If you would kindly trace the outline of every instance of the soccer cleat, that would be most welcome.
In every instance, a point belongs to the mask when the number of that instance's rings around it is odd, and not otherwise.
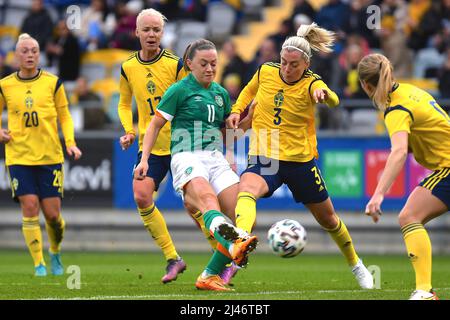
[[[373,289],[374,285],[374,281],[372,275],[364,265],[361,259],[359,259],[356,265],[352,268],[352,272],[354,275],[359,284],[362,289]]]
[[[47,276],[47,271],[45,265],[43,265],[42,263],[40,264],[39,265],[35,267],[35,273],[34,275],[38,277],[42,277]]]
[[[220,277],[221,277],[225,285],[229,285],[232,279],[238,271],[239,269],[240,268],[233,263],[231,265],[227,267],[220,273]]]
[[[422,290],[414,290],[409,299],[410,300],[439,300],[439,299],[436,294],[433,290],[430,290],[429,292]]]
[[[197,279],[197,280],[195,285],[197,289],[201,290],[222,291],[234,291],[233,289],[226,287],[222,279],[219,275],[212,275],[205,277],[204,278],[201,274]]]
[[[231,224],[226,222],[224,222],[217,226],[217,230],[216,230],[225,240],[234,242],[235,241],[240,238],[240,230]]]
[[[254,250],[258,244],[258,240],[256,236],[249,236],[246,238],[240,238],[235,241],[232,246],[232,250],[231,257],[235,264],[240,267],[244,267],[248,262],[248,254]]]
[[[53,275],[59,276],[64,274],[64,268],[61,261],[61,257],[60,253],[52,254],[50,251],[49,254],[51,262],[51,271]]]
[[[163,284],[168,283],[173,281],[177,279],[178,274],[183,273],[186,269],[186,265],[182,258],[177,258],[179,259],[172,259],[168,260],[168,263],[166,269],[166,273],[161,280]]]

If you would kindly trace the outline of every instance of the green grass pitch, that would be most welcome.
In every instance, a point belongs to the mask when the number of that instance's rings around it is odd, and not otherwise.
[[[66,269],[72,264],[80,267],[81,289],[69,289],[67,283],[73,283],[70,273],[59,277],[50,275],[44,278],[34,278],[31,258],[27,251],[0,251],[0,299],[118,299],[183,300],[286,300],[323,299],[344,300],[348,299],[383,300],[407,299],[414,288],[414,276],[411,265],[405,256],[389,256],[367,255],[363,256],[366,266],[375,265],[380,268],[380,289],[368,291],[360,290],[342,256],[336,255],[319,255],[303,254],[291,259],[282,259],[270,254],[256,253],[252,255],[248,268],[241,270],[233,280],[235,291],[231,293],[217,293],[197,290],[194,285],[196,277],[200,274],[210,257],[208,253],[185,253],[183,256],[189,268],[175,282],[164,285],[159,281],[164,272],[165,262],[160,253],[134,253],[64,252],[63,261]],[[450,299],[450,256],[433,256],[433,286],[441,299]],[[49,260],[46,255],[47,267],[49,272]]]

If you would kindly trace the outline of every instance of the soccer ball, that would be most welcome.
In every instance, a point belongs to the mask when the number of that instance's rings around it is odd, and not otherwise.
[[[304,227],[297,221],[289,219],[286,219],[279,221],[272,225],[268,232],[268,239],[269,245],[273,252],[275,254],[281,257],[286,258],[294,257],[301,253],[305,247],[307,242],[307,233]]]

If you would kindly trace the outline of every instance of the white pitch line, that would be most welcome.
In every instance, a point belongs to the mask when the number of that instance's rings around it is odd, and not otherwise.
[[[197,294],[199,295],[191,294],[161,294],[157,295],[128,295],[106,296],[77,297],[66,298],[52,297],[42,298],[38,300],[97,300],[130,299],[142,299],[169,298],[173,297],[184,298],[189,298],[212,297],[213,294]],[[306,290],[294,291],[267,291],[248,293],[238,293],[234,292],[228,293],[214,293],[214,297],[215,296],[227,296],[231,295],[236,296],[268,295],[279,294],[296,294],[327,293],[368,293],[377,292],[377,290],[361,290],[326,290],[310,291]],[[380,290],[380,292],[408,292],[412,289],[387,289],[385,290]],[[434,288],[437,290],[446,290],[450,289],[450,288]]]

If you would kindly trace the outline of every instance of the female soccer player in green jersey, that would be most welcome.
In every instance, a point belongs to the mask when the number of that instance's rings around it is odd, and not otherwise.
[[[302,25],[297,32],[297,36],[290,37],[284,41],[280,54],[282,63],[266,63],[261,66],[239,96],[227,121],[228,128],[236,128],[243,110],[254,98],[255,106],[251,111],[253,132],[250,138],[249,163],[247,169],[242,173],[239,188],[239,193],[236,210],[236,226],[250,233],[256,221],[256,200],[262,197],[270,197],[282,184],[286,184],[291,191],[296,202],[302,202],[309,210],[321,226],[328,232],[343,254],[361,288],[368,289],[373,288],[373,278],[356,253],[351,237],[344,223],[335,212],[322,176],[315,160],[318,156],[314,117],[315,103],[325,103],[332,108],[340,104],[337,95],[329,89],[319,76],[313,73],[309,68],[312,50],[326,53],[331,51],[335,34],[314,24]]]
[[[379,220],[381,213],[381,206],[385,194],[392,185],[404,165],[410,150],[419,164],[434,172],[423,180],[412,192],[400,213],[398,219],[406,246],[407,252],[414,269],[416,278],[416,290],[411,294],[410,299],[415,300],[436,300],[438,296],[433,292],[431,283],[432,263],[432,252],[430,239],[426,230],[424,224],[448,211],[450,207],[450,117],[437,103],[430,94],[412,85],[405,83],[397,83],[394,78],[392,65],[386,57],[380,54],[372,54],[363,58],[358,64],[358,72],[362,87],[378,109],[384,112],[384,119],[391,142],[391,150],[384,169],[374,193],[366,207],[366,214],[371,216],[375,223]]]
[[[233,217],[235,200],[239,179],[221,153],[223,140],[220,129],[231,109],[229,96],[225,89],[214,81],[217,65],[217,53],[214,43],[202,39],[194,42],[186,49],[184,60],[191,73],[187,77],[173,85],[166,91],[144,136],[142,158],[135,170],[135,178],[139,180],[145,178],[148,168],[148,158],[160,131],[169,120],[171,124],[171,166],[174,189],[182,195],[185,204],[189,207],[195,207],[203,213],[205,224],[219,244],[204,272],[197,278],[196,287],[203,290],[229,291],[219,276],[226,264],[232,261],[241,266],[246,265],[248,253],[257,246],[257,238],[248,234],[228,223],[221,212],[221,208],[228,216]]]
[[[68,107],[68,103],[62,82],[59,78],[38,68],[40,49],[37,41],[27,34],[21,34],[16,45],[16,56],[19,62],[19,71],[0,80],[0,115],[6,105],[8,112],[8,129],[2,129],[0,124],[0,142],[5,143],[6,159],[6,164],[11,183],[13,198],[21,204],[23,219],[22,230],[27,245],[34,262],[36,276],[46,276],[47,272],[43,255],[42,236],[39,221],[39,212],[42,208],[46,222],[46,227],[50,244],[49,253],[51,261],[51,270],[53,275],[62,275],[64,271],[61,261],[60,250],[65,228],[65,222],[61,215],[61,199],[63,195],[63,167],[64,157],[58,133],[58,121],[64,135],[67,154],[77,160],[83,155],[75,143],[73,122]]]

